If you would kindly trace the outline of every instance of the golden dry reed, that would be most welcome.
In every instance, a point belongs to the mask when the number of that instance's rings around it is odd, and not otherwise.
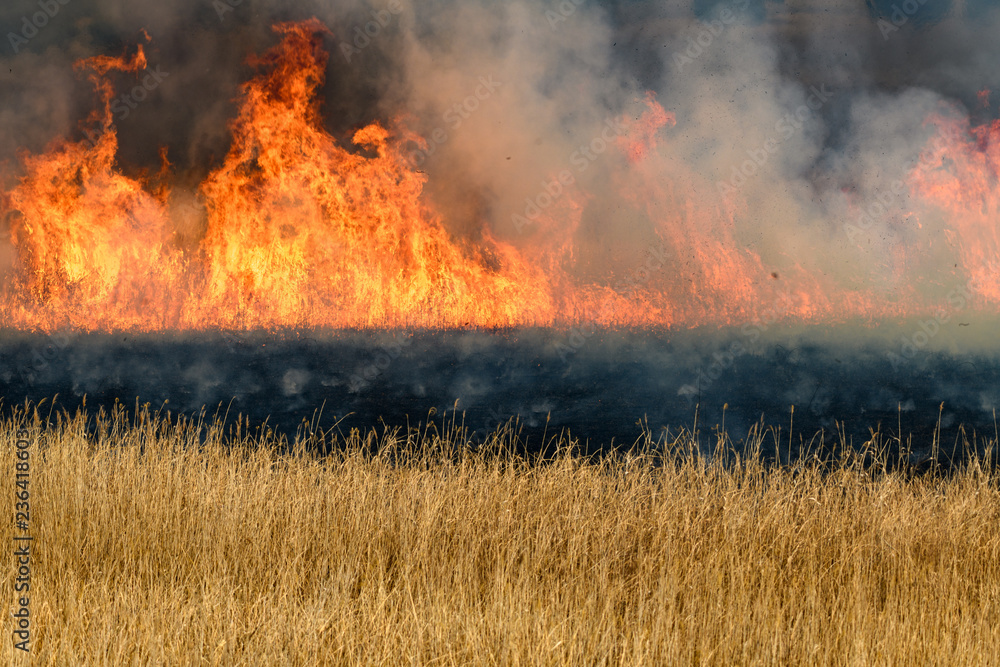
[[[470,445],[457,428],[322,436],[332,455],[314,453],[320,435],[301,436],[291,445],[269,434],[167,419],[143,411],[139,416],[39,416],[37,409],[6,409],[0,430],[6,491],[2,494],[5,614],[2,663],[64,665],[465,665],[993,664],[1000,653],[1000,486],[991,462],[994,433],[968,461],[948,471],[896,467],[887,451],[869,443],[867,457],[842,456],[831,462],[805,456],[779,466],[768,465],[755,450],[766,450],[775,432],[756,432],[748,455],[719,457],[697,455],[687,432],[658,443],[644,441],[630,454],[588,459],[557,438],[547,457],[518,455],[515,429],[501,429],[481,448]],[[14,478],[17,429],[27,429],[31,446],[30,656],[15,648]]]

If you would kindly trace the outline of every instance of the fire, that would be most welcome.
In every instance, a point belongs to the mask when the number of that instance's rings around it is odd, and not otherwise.
[[[686,326],[748,322],[768,312],[803,321],[902,314],[920,306],[887,305],[865,290],[846,290],[795,265],[780,277],[736,236],[734,221],[745,212],[739,197],[712,203],[690,195],[714,187],[682,169],[665,175],[656,156],[671,150],[666,135],[677,120],[649,93],[641,117],[621,119],[628,132],[609,147],[630,168],[615,188],[653,223],[656,242],[649,265],[625,280],[610,277],[606,283],[584,282],[573,275],[574,239],[590,195],[571,189],[537,218],[525,247],[500,240],[483,220],[473,236],[456,237],[423,195],[427,177],[403,157],[408,145],[427,146],[400,118],[386,126],[375,122],[357,130],[346,147],[324,130],[318,98],[328,57],[321,43],[327,28],[314,20],[275,25],[282,42],[251,62],[259,72],[242,86],[229,154],[197,191],[205,228],[194,246],[178,230],[176,201],[192,194],[171,191],[164,183],[171,167],[165,157],[161,180],[125,176],[116,164],[117,138],[110,107],[113,94],[110,72],[139,73],[147,64],[141,44],[131,56],[90,58],[77,64],[93,84],[100,103],[82,127],[90,140],[57,140],[42,155],[24,155],[21,182],[2,196],[18,261],[16,276],[0,291],[0,314],[5,325],[23,329],[144,330],[549,326],[585,322],[606,326]],[[995,270],[998,245],[1000,123],[981,129],[942,124],[935,161],[950,160],[949,171],[915,170],[909,185],[928,204],[945,208],[967,272],[989,304],[1000,305],[1000,287]]]
[[[87,119],[85,127],[90,138],[77,142],[57,141],[45,155],[24,157],[26,176],[5,198],[6,206],[15,212],[10,234],[23,267],[4,303],[5,320],[42,329],[68,325],[85,328],[122,328],[165,326],[170,321],[168,300],[154,296],[167,294],[174,287],[168,278],[177,271],[179,257],[168,248],[169,230],[165,202],[137,180],[126,177],[114,168],[118,144],[110,108],[113,89],[103,76],[112,70],[136,73],[147,65],[141,45],[131,58],[97,57],[78,62],[78,68],[87,72],[102,102],[101,108]]]
[[[400,149],[404,139],[420,140],[402,133],[395,138],[378,123],[367,126],[354,133],[355,153],[340,146],[323,130],[314,94],[323,81],[326,56],[320,44],[322,25],[315,21],[276,28],[286,36],[282,44],[256,62],[265,71],[243,86],[243,105],[234,124],[234,142],[222,168],[210,175],[201,188],[208,210],[208,228],[202,247],[206,260],[205,303],[193,326],[253,327],[286,326],[368,327],[375,326],[437,326],[469,323],[496,326],[547,322],[554,308],[543,276],[529,267],[512,248],[494,241],[485,230],[476,248],[464,247],[449,237],[437,216],[420,199],[426,177],[408,167]]]
[[[930,120],[937,128],[937,140],[932,142],[911,177],[912,186],[919,191],[927,202],[941,210],[949,224],[946,234],[948,243],[955,246],[973,291],[993,307],[1000,305],[1000,119],[982,126],[971,126],[968,120],[935,116]]]

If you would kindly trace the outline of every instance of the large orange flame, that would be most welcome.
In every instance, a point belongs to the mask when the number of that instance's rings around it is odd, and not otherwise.
[[[5,198],[7,207],[14,211],[11,233],[23,270],[8,288],[4,303],[5,320],[37,329],[68,325],[86,328],[111,328],[162,327],[170,324],[169,297],[178,273],[178,257],[167,248],[169,229],[164,201],[151,194],[142,182],[124,176],[114,167],[118,144],[111,113],[112,88],[104,77],[111,69],[134,73],[147,67],[142,47],[130,58],[96,57],[79,62],[77,67],[87,71],[103,104],[83,125],[88,138],[78,142],[58,141],[45,155],[24,157],[26,176]]]
[[[44,154],[23,156],[24,174],[17,186],[3,196],[18,260],[17,273],[0,294],[0,314],[4,325],[33,330],[70,326],[91,330],[520,326],[589,323],[606,326],[685,326],[748,322],[767,312],[802,321],[919,313],[919,300],[887,303],[863,289],[848,290],[795,264],[781,281],[736,235],[734,221],[746,212],[738,196],[720,203],[691,195],[713,187],[690,172],[664,173],[656,156],[671,150],[663,134],[676,120],[649,94],[644,114],[619,121],[627,131],[609,147],[630,168],[615,188],[651,221],[656,238],[653,259],[635,275],[601,284],[573,276],[574,241],[589,195],[571,188],[533,221],[530,242],[518,247],[497,239],[483,220],[474,236],[453,236],[422,194],[427,176],[409,165],[403,154],[408,143],[427,145],[400,122],[364,126],[353,134],[353,146],[342,146],[324,129],[316,92],[323,85],[327,56],[321,44],[326,27],[314,20],[276,25],[282,43],[252,61],[259,73],[242,86],[230,153],[197,192],[206,220],[196,248],[184,243],[177,229],[175,203],[182,195],[123,174],[116,166],[117,139],[111,113],[111,71],[138,72],[147,66],[142,47],[129,57],[95,57],[78,63],[94,85],[101,103],[84,125],[88,140],[55,142]],[[936,151],[923,165],[949,160],[950,170],[915,169],[909,186],[927,206],[944,208],[966,271],[984,302],[1000,306],[1000,282],[997,278],[1000,145],[1000,124],[971,129],[942,121]]]
[[[911,178],[912,186],[931,204],[939,208],[947,222],[945,231],[947,243],[956,248],[972,291],[993,307],[1000,305],[1000,120],[981,126],[970,126],[968,120],[954,117],[936,116],[930,120],[937,128],[937,140],[932,142]]]
[[[203,245],[208,267],[204,309],[192,326],[220,325],[225,327],[314,326],[348,327],[468,324],[507,325],[547,321],[553,309],[543,276],[529,268],[513,249],[493,241],[485,231],[477,248],[459,247],[420,198],[426,177],[408,167],[399,149],[400,142],[378,123],[359,129],[352,139],[359,152],[348,152],[323,130],[314,94],[322,83],[326,56],[320,45],[321,23],[310,22],[277,26],[286,39],[257,63],[266,70],[243,87],[243,105],[234,126],[234,144],[222,168],[211,174],[201,188],[208,207],[208,229]]]

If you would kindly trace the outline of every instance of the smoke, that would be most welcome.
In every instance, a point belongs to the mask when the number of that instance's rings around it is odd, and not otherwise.
[[[741,311],[755,314],[725,333],[676,332],[664,337],[579,330],[522,332],[513,337],[462,331],[394,338],[398,332],[348,333],[317,345],[272,341],[259,331],[235,342],[221,334],[167,335],[160,341],[97,334],[33,348],[31,340],[11,337],[0,344],[0,395],[40,398],[61,392],[103,400],[139,396],[190,411],[236,398],[238,410],[277,415],[290,430],[324,400],[333,415],[356,415],[349,426],[369,426],[384,416],[393,424],[460,405],[478,430],[520,414],[531,428],[578,428],[598,440],[634,436],[635,421],[646,416],[654,427],[689,423],[697,404],[707,425],[721,420],[744,431],[764,413],[773,420],[794,404],[799,428],[828,427],[849,416],[861,433],[871,420],[890,422],[909,412],[915,430],[931,430],[940,400],[948,401],[953,421],[987,426],[997,403],[996,320],[975,309],[983,278],[964,273],[963,249],[946,215],[913,195],[906,179],[934,137],[933,115],[981,124],[997,116],[997,98],[980,94],[998,85],[1000,11],[984,1],[886,0],[782,3],[745,0],[691,0],[687,2],[492,0],[173,0],[17,0],[0,8],[0,186],[6,193],[20,174],[19,154],[37,154],[58,137],[79,140],[96,96],[72,63],[95,55],[117,55],[144,44],[149,72],[114,75],[120,168],[128,174],[156,173],[165,146],[173,180],[170,211],[179,244],[196,247],[206,219],[196,188],[227,154],[240,85],[254,73],[246,58],[277,43],[272,24],[316,16],[330,28],[322,113],[326,129],[345,146],[364,123],[404,124],[427,141],[406,145],[410,166],[427,174],[426,192],[452,234],[474,241],[485,230],[539,262],[558,262],[580,282],[657,286],[683,303],[750,282],[768,289],[726,292],[730,300],[765,298]],[[778,327],[795,306],[794,293],[805,275],[829,291],[865,290],[887,303],[917,293],[927,313],[860,336],[854,324],[805,333]],[[0,280],[8,280],[15,256],[6,235],[12,213],[0,201]],[[755,258],[711,274],[704,267],[722,252]],[[571,240],[565,256],[531,255],[555,236]],[[620,145],[642,138],[642,155],[627,157]],[[996,237],[966,239],[996,250]],[[647,93],[672,116],[659,116]]]
[[[139,1],[23,0],[0,8],[0,27],[4,27],[0,75],[0,157],[6,186],[18,173],[17,152],[39,152],[58,135],[78,139],[94,95],[71,67],[78,58],[123,52],[149,35],[147,59],[163,78],[139,97],[128,97],[138,79],[122,73],[115,81],[124,97],[116,109],[120,168],[131,173],[158,169],[160,147],[166,147],[175,179],[174,216],[181,237],[193,243],[201,229],[195,187],[225,156],[240,83],[252,74],[245,57],[275,44],[272,23],[316,16],[331,29],[323,111],[327,130],[344,143],[362,123],[400,119],[428,141],[408,148],[412,166],[428,174],[427,192],[453,234],[474,237],[485,229],[529,253],[546,234],[565,233],[574,240],[570,266],[580,280],[610,283],[645,263],[645,250],[666,240],[672,263],[651,281],[675,286],[706,282],[685,258],[698,252],[663,230],[697,228],[721,243],[746,249],[761,257],[750,280],[780,284],[801,270],[835,289],[869,288],[885,298],[915,287],[932,303],[943,302],[961,277],[941,270],[961,264],[943,241],[945,219],[923,210],[899,186],[933,133],[924,121],[935,112],[986,120],[996,111],[976,94],[996,85],[998,12],[985,2],[857,2],[767,3],[748,0],[671,2],[432,0],[318,0],[303,2],[228,0]],[[661,128],[644,159],[629,161],[609,146],[622,135],[619,123],[647,112],[647,90],[677,121]],[[0,240],[0,272],[11,263],[10,247]],[[856,221],[875,206],[879,212],[863,230]],[[546,225],[532,218],[533,207],[542,211]],[[569,213],[583,207],[578,223]],[[637,189],[657,196],[635,197]]]

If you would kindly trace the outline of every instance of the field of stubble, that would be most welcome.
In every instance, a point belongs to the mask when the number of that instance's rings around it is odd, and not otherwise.
[[[752,451],[773,448],[774,433],[760,433],[746,458],[692,456],[691,433],[672,436],[659,448],[640,441],[637,453],[594,459],[555,439],[544,457],[516,454],[514,429],[503,429],[485,446],[473,447],[454,429],[324,435],[334,454],[314,455],[317,435],[294,446],[270,436],[143,417],[51,416],[4,408],[0,442],[4,552],[3,587],[10,612],[16,609],[14,543],[16,431],[26,428],[30,445],[30,662],[36,664],[314,665],[319,664],[657,665],[672,664],[988,664],[1000,651],[1000,481],[990,462],[993,442],[978,442],[988,453],[949,471],[898,467],[879,443],[869,446],[868,457],[809,458],[775,468]],[[0,662],[27,665],[29,657],[13,647],[11,614],[7,613]],[[702,446],[732,446],[701,433]]]

